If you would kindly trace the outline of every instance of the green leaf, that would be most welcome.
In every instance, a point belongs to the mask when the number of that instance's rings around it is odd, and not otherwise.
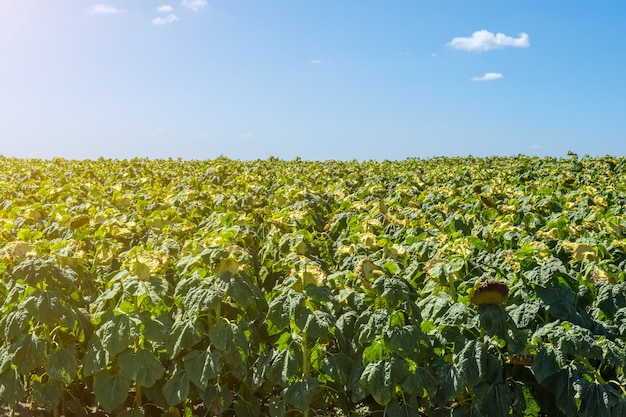
[[[210,380],[217,377],[222,371],[221,355],[217,352],[200,351],[194,350],[183,357],[184,366],[190,381],[196,385],[199,389],[206,389]]]
[[[507,311],[515,323],[519,328],[526,328],[535,320],[538,313],[541,307],[541,303],[537,300],[532,300],[524,303],[514,304],[507,307]]]
[[[557,348],[564,355],[569,355],[582,357],[586,357],[590,359],[598,359],[602,358],[602,350],[598,345],[591,331],[580,326],[566,322],[562,323],[562,324],[566,329],[562,337],[558,339]]]
[[[182,368],[178,368],[167,382],[163,385],[163,394],[169,406],[174,406],[179,404],[188,397],[190,390],[189,377],[187,371]]]
[[[476,340],[472,340],[467,342],[461,351],[453,357],[455,365],[458,369],[463,382],[465,384],[469,387],[473,387],[483,380],[486,369],[486,365],[487,349],[485,345]]]
[[[142,322],[144,326],[143,336],[147,339],[151,341],[161,343],[165,343],[169,335],[168,323],[170,323],[171,318],[162,316],[157,318],[151,317],[146,317],[142,318]]]
[[[218,349],[223,351],[227,349],[228,343],[233,337],[232,331],[228,320],[224,318],[219,318],[209,329],[209,339],[212,345]]]
[[[480,411],[473,407],[459,407],[454,409],[453,414],[452,412],[451,417],[485,417]]]
[[[313,395],[314,391],[318,389],[318,381],[314,378],[308,378],[303,380],[299,380],[291,384],[281,392],[281,394],[285,401],[300,410],[305,411],[309,409],[310,405],[310,396]]]
[[[566,276],[567,272],[562,262],[559,258],[551,257],[543,265],[539,267],[524,273],[524,274],[529,281],[534,284],[541,287],[545,286],[554,279],[560,276]]]
[[[99,336],[94,333],[89,339],[86,352],[83,358],[83,372],[84,376],[91,376],[105,369],[109,361],[110,355],[107,349],[105,349]]]
[[[6,346],[0,346],[0,374],[2,374],[8,370],[11,369],[11,365],[13,360],[13,354],[9,353],[9,346],[4,345]]]
[[[419,417],[422,415],[419,411],[417,406],[414,406],[407,403],[401,403],[393,398],[388,404],[385,411],[386,411],[385,415],[392,417]]]
[[[363,363],[366,364],[373,362],[379,361],[385,358],[386,354],[385,345],[381,339],[377,339],[364,349],[362,355]]]
[[[512,405],[512,398],[511,393],[508,387],[502,383],[496,383],[491,385],[486,383],[482,383],[477,386],[474,392],[474,398],[477,404],[477,408],[486,416],[493,417],[506,417],[510,415],[509,411]]]
[[[287,386],[291,378],[301,374],[302,364],[302,360],[301,355],[296,356],[290,349],[285,349],[275,352],[271,367],[268,376],[273,382],[282,386]]]
[[[438,381],[438,392],[437,397],[441,399],[441,401],[446,402],[450,401],[460,394],[463,389],[463,382],[457,367],[452,364],[446,364],[441,366],[437,369]]]
[[[333,325],[333,318],[329,313],[318,310],[310,310],[308,308],[301,310],[307,312],[306,316],[306,320],[302,328],[302,332],[311,340],[319,340],[327,337]]]
[[[377,403],[381,405],[385,405],[391,400],[394,388],[392,380],[392,363],[386,360],[374,362],[368,364],[363,371],[360,379],[360,383],[372,396]]]
[[[134,352],[130,349],[121,353],[117,358],[117,362],[120,368],[131,380],[135,381],[140,385],[144,387],[150,387],[165,374],[165,369],[155,354],[148,350],[144,349]]]
[[[238,417],[257,417],[261,415],[260,402],[258,397],[253,393],[250,390],[246,385],[241,385],[237,393],[237,397],[235,399],[233,407],[234,415]]]
[[[403,391],[410,395],[416,395],[420,397],[424,397],[426,396],[433,397],[436,393],[437,384],[438,382],[436,373],[434,369],[430,367],[418,367],[407,375],[404,379],[401,384]]]
[[[424,320],[435,320],[439,317],[444,314],[453,302],[450,295],[446,293],[440,293],[433,296],[429,296],[419,301],[418,305],[422,311],[422,315]]]
[[[10,369],[0,375],[0,398],[3,398],[9,405],[14,406],[20,401],[23,400],[26,394],[22,381],[17,369]]]
[[[27,333],[29,322],[29,318],[27,312],[23,309],[19,307],[7,313],[0,321],[0,329],[6,341],[12,341],[16,337]]]
[[[196,324],[195,320],[189,319],[181,319],[176,321],[172,327],[171,333],[167,340],[166,347],[170,357],[174,358],[184,350],[192,347],[201,340],[201,334],[200,330]]]
[[[547,285],[544,287],[536,286],[536,292],[537,296],[544,304],[546,308],[552,316],[562,320],[571,320],[571,317],[576,314],[575,306],[576,300],[576,293],[568,287],[561,283]]]
[[[249,306],[254,306],[257,300],[264,299],[262,294],[246,275],[238,275],[234,276],[228,276],[228,282],[227,293],[237,305],[245,308]],[[227,271],[224,275],[231,275]],[[219,279],[223,279],[221,275]]]
[[[484,305],[479,308],[479,321],[480,325],[486,334],[490,336],[496,335],[502,339],[508,339],[507,313],[500,306]]]
[[[382,299],[391,307],[395,307],[404,300],[406,299],[409,294],[413,293],[412,289],[408,285],[406,281],[402,279],[383,275],[375,280],[373,286],[379,293]]]
[[[167,294],[169,287],[167,280],[157,277],[152,276],[147,280],[143,280],[134,275],[129,275],[124,281],[124,289],[134,297],[139,297],[146,295],[152,304],[153,305],[159,304]]]
[[[558,409],[568,416],[573,416],[577,414],[578,410],[578,406],[576,400],[577,395],[576,386],[577,381],[582,377],[581,372],[574,367],[568,364],[566,367],[556,374],[548,378],[546,382],[547,386],[553,387],[555,396],[558,399],[556,403]]]
[[[51,289],[58,290],[66,290],[72,287],[77,279],[76,275],[73,271],[66,269],[61,269],[55,262],[55,258],[43,258],[36,257],[32,258],[28,258],[21,262],[13,271],[13,279],[18,280],[23,280],[31,286],[36,287],[44,281]]]
[[[340,386],[344,386],[348,383],[351,365],[351,359],[344,353],[340,352],[332,355],[326,355],[322,361],[321,369],[325,377],[329,377],[332,381]]]
[[[209,385],[206,390],[200,390],[198,394],[200,398],[209,409],[216,415],[220,415],[232,405],[234,398],[234,393],[222,384],[217,384],[215,385]]]
[[[121,373],[117,373],[112,375],[107,371],[103,371],[94,375],[93,387],[96,398],[106,412],[110,413],[118,406],[126,400],[132,381],[127,377]]]
[[[612,417],[611,408],[611,396],[605,387],[597,382],[589,384],[589,385],[582,395],[582,400],[580,408],[580,417]]]
[[[67,386],[77,377],[78,371],[78,363],[75,349],[71,348],[62,348],[52,352],[49,357],[47,367],[47,372],[50,378],[62,382]]]
[[[131,317],[126,314],[113,315],[112,319],[106,321],[98,331],[103,347],[113,356],[131,346],[139,336],[139,329],[140,321],[133,317]]]
[[[547,378],[559,372],[565,364],[564,358],[561,352],[551,346],[543,344],[540,344],[537,349],[537,353],[532,365],[532,370],[538,383],[542,383]]]
[[[43,365],[45,350],[45,342],[33,334],[26,334],[9,346],[9,354],[13,356],[13,362],[21,374],[25,375],[36,368]]]
[[[213,311],[221,304],[224,294],[220,289],[212,285],[207,288],[201,284],[197,287],[191,288],[184,296],[182,303],[186,311],[196,311],[199,313],[207,313]]]
[[[598,306],[607,317],[613,318],[619,309],[626,307],[626,284],[622,282],[614,285],[609,282],[599,282],[599,289],[596,301]]]
[[[32,387],[32,394],[35,404],[43,408],[47,411],[51,411],[59,405],[62,395],[62,387],[57,381],[52,381],[49,383],[45,383],[35,382]]]
[[[311,300],[319,303],[330,302],[332,301],[333,295],[331,291],[328,287],[324,286],[320,286],[315,284],[307,284],[304,289],[306,296]]]
[[[385,332],[389,327],[391,317],[388,311],[384,309],[379,309],[373,312],[365,311],[357,320],[356,325],[359,330],[358,342],[363,346],[364,346],[370,343],[378,337],[383,336]]]
[[[436,319],[434,323],[439,324],[446,326],[457,326],[466,324],[468,323],[471,312],[468,306],[462,303],[459,302],[452,304],[452,305],[441,317]]]
[[[62,303],[63,295],[61,292],[52,290],[44,291],[36,289],[24,299],[24,306],[34,321],[50,324],[56,323],[66,313],[66,309]]]
[[[267,318],[276,328],[281,329],[287,328],[290,324],[291,318],[295,316],[296,311],[304,306],[305,300],[304,295],[290,289],[281,293],[269,303]]]

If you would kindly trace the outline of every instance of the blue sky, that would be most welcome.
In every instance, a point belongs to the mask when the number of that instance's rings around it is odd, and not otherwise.
[[[581,155],[626,155],[626,28],[626,2],[605,0],[587,1],[420,0],[390,1],[356,0],[204,0],[166,1],[138,0],[0,0],[0,155],[43,158],[161,158],[210,159],[221,155],[236,159],[283,158],[363,160],[404,159],[408,157],[517,155],[564,156],[570,150]]]

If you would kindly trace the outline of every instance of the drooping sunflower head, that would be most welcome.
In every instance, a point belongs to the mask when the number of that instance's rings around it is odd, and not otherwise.
[[[470,300],[475,306],[488,305],[500,305],[504,303],[508,297],[509,289],[507,282],[496,280],[489,280],[491,281],[482,282],[476,285],[470,292]]]

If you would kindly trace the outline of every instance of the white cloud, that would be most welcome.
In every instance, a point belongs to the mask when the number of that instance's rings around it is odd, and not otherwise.
[[[103,14],[111,14],[122,13],[126,10],[110,6],[103,4],[96,4],[90,9],[90,13]]]
[[[484,75],[471,78],[471,81],[490,81],[500,79],[504,76],[500,73],[488,72],[490,73],[485,73]]]
[[[171,13],[164,17],[157,17],[152,20],[152,23],[156,25],[163,25],[173,23],[179,20],[179,18],[174,14]]]
[[[180,4],[185,7],[190,9],[196,12],[202,8],[206,7],[208,5],[207,1],[203,0],[182,0]]]
[[[481,30],[473,33],[471,37],[457,37],[448,43],[446,45],[455,49],[470,51],[476,51],[480,52],[507,47],[513,47],[524,48],[529,47],[529,36],[525,33],[520,33],[518,37],[514,38],[501,33],[494,34],[486,30]]]
[[[157,12],[162,13],[171,13],[175,10],[174,9],[172,6],[168,5],[163,5],[156,8]]]

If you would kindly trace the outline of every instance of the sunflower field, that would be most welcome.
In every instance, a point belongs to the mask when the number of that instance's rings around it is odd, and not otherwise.
[[[579,157],[571,152],[566,158],[513,157],[408,159],[401,161],[232,160],[224,157],[203,161],[133,159],[45,160],[0,157],[0,399],[11,413],[23,404],[51,416],[281,416],[624,417],[626,408],[626,157]]]

